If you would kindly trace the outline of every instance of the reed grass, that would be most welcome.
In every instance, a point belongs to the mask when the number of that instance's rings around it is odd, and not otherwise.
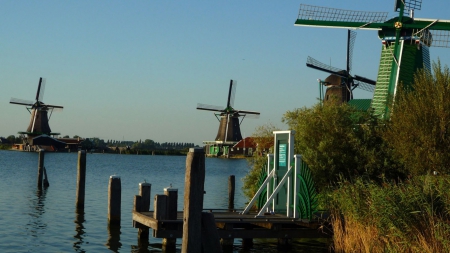
[[[450,252],[450,177],[429,175],[415,178],[403,183],[385,183],[381,185],[359,179],[352,183],[344,180],[328,197],[334,236],[332,249],[336,252]]]

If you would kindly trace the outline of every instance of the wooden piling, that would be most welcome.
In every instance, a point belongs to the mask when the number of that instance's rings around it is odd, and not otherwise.
[[[112,175],[114,176],[110,176],[109,182],[108,197],[108,223],[111,224],[115,224],[120,225],[121,217],[121,180],[119,176],[118,176]]]
[[[183,226],[182,249],[182,253],[196,253],[201,252],[201,226],[198,225],[201,223],[203,204],[204,185],[205,175],[205,156],[203,148],[190,148],[186,160],[185,184],[184,197],[184,209]]]
[[[43,182],[44,188],[45,188],[49,187],[49,183],[47,174],[45,166],[44,167],[44,171],[43,169],[44,173],[44,178]]]
[[[79,209],[84,209],[85,197],[85,188],[86,168],[86,152],[87,151],[83,150],[78,152],[77,175],[77,179],[76,200],[76,208]]]
[[[46,152],[42,149],[39,150],[38,163],[38,180],[37,185],[39,190],[41,190],[43,185],[43,181],[44,167],[44,152]]]
[[[140,207],[139,208],[139,212],[148,212],[150,209],[150,202],[151,188],[151,184],[150,184],[146,182],[142,182],[144,183],[139,183],[139,203]],[[144,242],[148,242],[149,238],[149,228],[140,224],[135,224],[135,222],[133,222],[134,227],[138,227],[138,241],[142,243]]]
[[[228,186],[228,209],[230,212],[234,210],[234,204],[235,186],[235,177],[236,176],[232,175],[229,177]]]
[[[222,249],[220,244],[220,240],[218,232],[216,226],[214,215],[211,213],[202,212],[201,215],[202,220],[201,222],[202,236],[201,240],[203,252],[210,252],[221,253]]]
[[[177,218],[177,213],[178,189],[170,187],[166,187],[168,188],[164,188],[164,193],[167,197],[167,212],[166,219],[169,220],[176,220]],[[163,238],[162,243],[162,247],[164,252],[175,252],[176,248],[176,239],[174,236],[170,238]],[[167,224],[167,229],[172,229],[176,230],[177,224]]]

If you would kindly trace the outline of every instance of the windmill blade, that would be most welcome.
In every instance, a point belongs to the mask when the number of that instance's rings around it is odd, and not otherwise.
[[[376,85],[376,81],[366,78],[361,76],[355,75],[353,79],[359,81],[367,83],[371,85]]]
[[[54,106],[48,108],[50,109],[54,112],[59,112],[63,111],[63,107],[52,107]]]
[[[203,104],[198,103],[196,109],[200,110],[204,110],[211,111],[221,112],[225,111],[225,108],[221,107],[223,106],[219,106]]]
[[[348,29],[348,33],[347,50],[347,73],[350,73],[352,68],[353,49],[354,47],[355,42],[357,33],[353,31],[349,30]]]
[[[35,103],[32,101],[26,100],[14,98],[11,98],[10,101],[11,104],[15,104],[29,106],[31,106]]]
[[[404,8],[407,10],[421,10],[421,8],[422,0],[396,0],[395,7],[394,6],[394,11],[398,11],[398,10],[400,7],[400,3],[403,2],[404,4]]]
[[[45,88],[46,79],[41,77],[39,81],[39,83],[36,95],[36,100],[38,101],[42,101]]]
[[[440,30],[430,30],[431,35],[430,46],[437,47],[439,47],[450,48],[450,31]]]
[[[63,106],[51,105],[44,105],[48,108],[62,109],[61,110],[63,109]]]
[[[256,119],[260,118],[260,114],[240,114],[240,115],[245,117],[246,118]]]
[[[375,85],[372,85],[372,84],[361,81],[354,81],[354,88],[358,88],[363,90],[368,91],[373,93],[375,89]]]
[[[377,12],[359,11],[347,10],[323,7],[301,4],[297,21],[296,20],[295,25],[302,26],[329,27],[351,29],[363,29],[380,30],[379,25],[371,25],[374,23],[383,23],[387,18],[389,12]]]
[[[233,107],[234,105],[235,92],[236,90],[237,82],[238,81],[230,80],[230,84],[227,103],[227,108],[229,107]]]
[[[323,71],[328,73],[337,75],[343,77],[347,78],[347,76],[342,74],[342,73],[344,70],[327,65],[309,56],[308,56],[306,65],[308,67]]]
[[[237,110],[235,111],[238,112],[240,114],[249,114],[260,115],[260,112],[252,111]]]

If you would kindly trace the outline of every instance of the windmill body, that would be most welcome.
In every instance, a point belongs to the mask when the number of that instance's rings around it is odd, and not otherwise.
[[[380,62],[374,95],[371,106],[377,116],[387,119],[389,117],[388,102],[393,100],[399,85],[412,86],[413,78],[415,72],[420,69],[430,70],[430,61],[429,46],[445,47],[449,47],[449,41],[450,21],[446,20],[432,19],[421,19],[413,17],[414,10],[420,10],[422,0],[395,0],[395,9],[398,13],[397,17],[387,20],[387,12],[377,12],[353,11],[330,8],[305,5],[301,5],[299,15],[295,25],[302,26],[355,29],[361,29],[374,30],[378,31],[378,37],[382,40]],[[409,11],[410,17],[404,14]]]
[[[64,107],[55,105],[48,105],[42,102],[43,95],[43,91],[45,86],[45,79],[40,78],[38,87],[36,95],[36,102],[25,100],[12,98],[9,103],[13,104],[24,105],[30,113],[30,121],[26,131],[18,132],[20,134],[24,134],[28,137],[24,140],[24,144],[29,144],[27,145],[34,146],[33,139],[39,136],[44,135],[50,136],[59,135],[59,133],[55,133],[51,131],[49,124],[49,119],[54,109],[60,110]],[[48,113],[50,110],[50,116]]]
[[[212,111],[219,122],[218,132],[214,141],[206,141],[202,142],[207,145],[207,155],[215,156],[219,156],[223,155],[228,156],[231,147],[232,147],[243,139],[240,128],[242,122],[245,117],[254,118],[259,116],[260,112],[251,111],[237,110],[233,108],[236,85],[235,81],[231,80],[228,93],[227,106],[225,107],[201,104],[197,104],[197,109],[200,110]]]

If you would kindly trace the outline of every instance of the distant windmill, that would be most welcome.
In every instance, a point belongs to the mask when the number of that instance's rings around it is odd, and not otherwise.
[[[387,12],[352,11],[339,9],[306,5],[302,4],[295,25],[302,26],[355,29],[378,30],[378,36],[382,42],[381,55],[376,86],[371,106],[375,114],[384,119],[389,119],[389,106],[388,101],[392,101],[400,84],[407,86],[412,86],[414,74],[419,69],[430,70],[429,46],[449,47],[450,29],[450,20],[414,18],[414,11],[421,9],[422,0],[395,0],[394,10],[398,12],[398,16],[387,20]],[[409,11],[409,17],[405,15]]]
[[[218,112],[214,114],[220,123],[218,132],[215,141],[223,143],[230,142],[234,143],[242,140],[242,137],[240,129],[240,125],[245,117],[259,117],[260,113],[259,112],[251,111],[237,110],[233,108],[234,104],[234,100],[236,87],[236,82],[231,79],[228,94],[227,104],[225,108],[220,106],[209,105],[203,104],[197,104],[197,110],[204,110]],[[239,120],[239,117],[242,117],[242,120]]]
[[[344,70],[327,65],[309,56],[308,56],[306,65],[311,68],[323,71],[332,74],[323,81],[320,81],[320,85],[324,85],[327,87],[324,99],[325,102],[332,99],[337,101],[340,103],[347,102],[353,98],[353,91],[356,87],[370,92],[374,91],[376,82],[370,79],[356,75],[352,76],[350,73],[352,66],[352,59],[354,43],[356,35],[356,32],[348,30],[347,43],[347,55],[346,70]]]
[[[32,145],[32,139],[37,136],[45,134],[50,136],[53,135],[59,135],[59,133],[52,133],[48,122],[51,115],[54,109],[61,110],[63,109],[63,106],[51,105],[46,104],[42,102],[44,92],[45,84],[45,79],[41,77],[39,81],[38,87],[36,95],[35,102],[32,101],[13,98],[11,98],[10,103],[12,104],[25,105],[27,109],[31,115],[30,122],[26,132],[18,132],[21,134],[26,134],[28,138],[28,142]],[[50,111],[50,117],[48,115],[48,111]]]

